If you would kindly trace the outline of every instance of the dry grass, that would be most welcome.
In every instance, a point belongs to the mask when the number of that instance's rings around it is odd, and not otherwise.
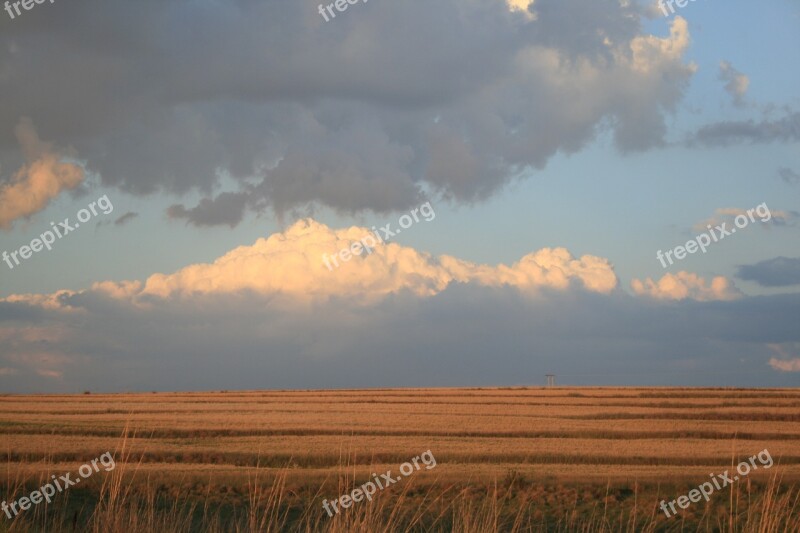
[[[114,449],[118,467],[112,472],[97,472],[86,484],[57,496],[53,504],[35,506],[13,522],[4,518],[0,531],[329,531],[453,531],[476,532],[515,531],[800,531],[797,482],[800,477],[800,390],[599,388],[515,389],[414,389],[394,390],[27,396],[0,396],[0,451],[7,465],[2,497],[10,502],[44,483],[50,475],[76,471],[82,463]],[[722,472],[735,462],[768,448],[777,464],[770,470],[759,470],[708,503],[697,504],[667,521],[656,505],[663,499],[672,499],[705,481],[709,472]],[[397,471],[399,464],[430,448],[438,467],[420,473],[331,519],[321,509],[321,498],[333,499],[368,479],[371,472]]]

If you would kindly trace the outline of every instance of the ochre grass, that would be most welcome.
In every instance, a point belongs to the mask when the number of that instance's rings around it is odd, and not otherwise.
[[[58,498],[45,510],[41,505],[13,523],[0,515],[0,530],[30,531],[46,523],[49,530],[70,530],[70,520],[89,520],[94,531],[222,531],[233,527],[237,531],[393,531],[395,527],[423,531],[661,531],[701,529],[727,531],[778,531],[792,521],[777,510],[778,502],[798,511],[795,487],[800,479],[800,389],[520,388],[285,391],[0,396],[0,452],[6,465],[2,499],[18,498],[46,474],[73,472],[82,464],[110,450],[117,450],[119,469],[95,474],[86,486]],[[678,517],[666,520],[655,507],[661,499],[672,499],[765,448],[776,462],[770,470],[759,469],[708,504],[698,503]],[[436,469],[417,471],[407,482],[330,520],[321,510],[321,498],[332,499],[369,479],[370,473],[392,470],[428,449],[437,459]]]

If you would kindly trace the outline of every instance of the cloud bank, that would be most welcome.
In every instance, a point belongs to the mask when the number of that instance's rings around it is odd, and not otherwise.
[[[0,94],[0,123],[16,123],[21,115],[31,116],[46,137],[72,144],[104,183],[136,194],[200,192],[203,198],[197,205],[174,204],[168,216],[200,226],[236,225],[248,211],[271,209],[281,214],[316,203],[344,213],[398,211],[418,205],[423,195],[470,203],[490,197],[525,170],[543,168],[555,154],[577,152],[603,132],[611,132],[618,148],[625,153],[663,145],[666,116],[675,110],[696,68],[683,59],[690,42],[687,21],[677,16],[661,37],[643,31],[641,6],[615,0],[540,0],[529,2],[497,0],[377,2],[326,25],[313,2],[254,2],[246,0],[211,2],[88,0],[75,5],[51,7],[53,16],[14,25],[0,36]],[[233,180],[233,190],[218,194],[221,179]],[[0,131],[0,153],[13,145]],[[102,25],[86,25],[85,20],[104,20]]]
[[[100,282],[85,290],[11,296],[0,301],[0,383],[9,391],[151,390],[162,389],[487,385],[538,383],[542,374],[555,371],[567,383],[643,384],[782,385],[793,356],[776,352],[770,346],[800,343],[796,324],[800,303],[795,296],[744,297],[724,278],[703,279],[688,272],[636,283],[633,296],[622,290],[609,260],[592,256],[575,257],[562,248],[538,250],[509,265],[483,265],[448,256],[438,257],[395,243],[376,246],[369,255],[356,257],[332,271],[323,266],[322,253],[331,254],[363,238],[368,228],[333,229],[305,218],[282,232],[234,249],[212,262],[189,265],[170,274],[155,274],[142,281]]]

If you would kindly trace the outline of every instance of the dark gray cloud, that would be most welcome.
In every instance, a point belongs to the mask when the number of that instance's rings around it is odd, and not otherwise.
[[[536,0],[533,17],[509,10],[504,0],[373,1],[326,24],[317,12],[318,1],[224,0],[219,2],[90,0],[78,3],[57,3],[0,27],[0,124],[16,124],[22,115],[31,117],[43,137],[74,148],[104,183],[137,194],[199,192],[208,199],[193,207],[178,203],[170,214],[197,224],[234,224],[249,210],[275,209],[279,214],[309,204],[325,205],[342,212],[402,210],[415,206],[423,195],[437,194],[461,203],[487,199],[526,167],[542,168],[554,154],[577,152],[604,129],[611,129],[622,151],[643,150],[663,143],[665,117],[681,98],[693,71],[680,57],[688,42],[685,25],[677,21],[669,47],[643,38],[640,8],[634,3],[600,0],[588,6],[584,0]],[[223,178],[233,178],[248,201],[212,197]],[[10,155],[16,150],[10,131],[0,131],[0,153]]]
[[[800,258],[777,257],[772,259],[763,261],[750,265],[742,265],[738,267],[737,277],[747,281],[753,281],[765,287],[781,287],[800,284]]]
[[[725,121],[707,125],[700,128],[687,143],[691,146],[725,146],[734,144],[747,143],[754,144],[776,142],[794,142],[800,140],[800,112],[794,112],[776,120],[764,120],[757,122],[752,120],[744,121]]]
[[[32,323],[36,322],[45,316],[41,308],[19,303],[11,303],[4,301],[0,301],[0,325],[12,325],[18,321]]]
[[[135,212],[128,211],[113,221],[99,221],[97,224],[98,227],[113,224],[116,226],[122,226],[128,223],[139,216],[139,214]]]
[[[45,344],[32,340],[12,346],[0,345],[0,365],[19,371],[13,378],[0,376],[5,391],[58,390],[153,390],[243,388],[302,388],[540,384],[545,373],[556,373],[564,384],[603,384],[745,386],[792,386],[791,376],[774,371],[767,363],[774,354],[768,345],[800,342],[796,319],[800,314],[800,302],[795,295],[749,298],[728,302],[660,302],[630,296],[619,290],[607,296],[579,291],[548,291],[533,299],[512,289],[455,285],[429,299],[401,293],[369,306],[355,305],[342,297],[300,308],[252,294],[198,297],[187,300],[153,300],[147,310],[133,307],[91,291],[66,299],[78,311],[68,314],[45,310],[35,322],[47,331],[61,330],[61,336]],[[36,374],[43,361],[26,358],[28,352],[49,354],[46,368],[63,373],[60,380]],[[25,325],[21,314],[14,324]]]
[[[792,185],[800,183],[800,174],[790,169],[791,168],[781,167],[778,172],[782,180],[788,184],[792,184]]]
[[[205,198],[195,207],[188,209],[178,203],[167,208],[167,217],[175,219],[185,219],[189,223],[200,227],[205,226],[226,225],[234,227],[241,222],[247,199],[246,194],[225,192],[212,199]]]
[[[114,223],[117,226],[121,226],[126,224],[135,218],[136,218],[140,215],[138,213],[129,211],[124,214],[115,220]]]

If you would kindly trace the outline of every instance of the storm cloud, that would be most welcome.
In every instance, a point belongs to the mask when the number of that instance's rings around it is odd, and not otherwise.
[[[74,4],[53,4],[46,15],[36,12],[0,33],[0,124],[12,124],[29,115],[44,137],[72,147],[105,184],[136,194],[199,192],[203,198],[198,205],[174,204],[168,215],[198,225],[236,225],[249,210],[281,213],[315,203],[343,213],[386,212],[409,208],[431,193],[458,203],[488,199],[524,169],[543,168],[556,153],[575,153],[603,131],[612,131],[617,147],[625,153],[663,145],[666,115],[674,110],[696,68],[682,59],[690,41],[686,21],[677,16],[664,37],[647,34],[642,27],[643,13],[635,3],[612,1],[538,0],[526,11],[512,8],[503,0],[374,2],[325,24],[311,0],[295,2],[235,0],[217,2],[92,0]],[[16,149],[11,131],[0,131],[0,154],[13,159]],[[225,196],[214,192],[225,177],[236,185]]]
[[[769,287],[781,287],[800,284],[800,258],[777,257],[772,259],[767,260],[751,265],[742,265],[738,267],[737,277],[747,281],[753,281],[762,286]]]

